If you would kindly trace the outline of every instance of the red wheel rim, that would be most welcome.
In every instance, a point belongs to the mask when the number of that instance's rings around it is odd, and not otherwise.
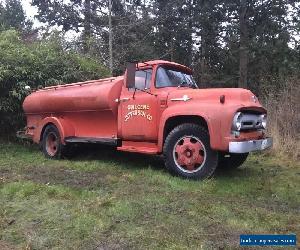
[[[58,139],[55,133],[51,132],[47,135],[46,140],[46,149],[47,153],[51,156],[53,156],[57,153],[58,147]]]
[[[190,173],[196,172],[200,170],[203,166],[205,162],[206,158],[206,151],[204,146],[202,142],[197,137],[193,136],[184,136],[177,141],[174,147],[173,153],[174,161],[178,168],[185,172]]]

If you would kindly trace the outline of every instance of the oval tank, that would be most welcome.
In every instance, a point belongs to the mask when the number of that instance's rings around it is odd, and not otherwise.
[[[116,78],[110,78],[85,82],[48,87],[34,92],[25,98],[23,104],[23,108],[26,114],[34,114],[49,113],[78,111],[109,110],[116,112],[117,106],[115,99],[119,98],[123,81],[123,77],[118,77]]]

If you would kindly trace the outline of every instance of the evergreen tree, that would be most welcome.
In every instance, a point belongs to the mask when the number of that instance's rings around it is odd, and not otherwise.
[[[48,0],[33,0],[33,5],[39,9],[37,18],[42,22],[47,23],[51,26],[57,25],[62,27],[64,31],[73,30],[81,33],[79,50],[96,56],[102,61],[109,65],[109,53],[110,33],[112,38],[114,73],[118,74],[122,72],[126,61],[147,60],[158,58],[174,61],[191,66],[195,69],[195,75],[201,86],[237,86],[258,89],[261,82],[273,78],[285,77],[296,73],[300,63],[299,56],[299,42],[293,40],[300,32],[299,18],[300,8],[299,0],[262,0],[258,1],[242,0],[213,0],[209,1],[201,0],[112,0],[111,19],[113,28],[109,29],[108,0],[72,0],[68,1]]]
[[[2,5],[0,1],[0,31],[1,31],[13,28],[19,31],[25,32],[29,32],[32,27],[32,23],[29,19],[28,21],[25,14],[21,3],[20,0],[6,0]]]

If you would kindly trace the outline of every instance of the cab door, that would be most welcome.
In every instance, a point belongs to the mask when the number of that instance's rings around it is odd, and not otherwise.
[[[157,119],[158,103],[158,97],[150,93],[150,89],[152,78],[153,78],[152,69],[145,69],[136,71],[135,76],[135,85],[137,89],[128,89],[123,87],[121,95],[119,102],[119,136],[122,140],[131,141],[145,141],[152,142],[157,141],[158,133]]]

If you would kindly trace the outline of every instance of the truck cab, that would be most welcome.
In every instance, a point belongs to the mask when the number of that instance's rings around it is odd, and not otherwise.
[[[44,152],[47,157],[54,158],[62,157],[66,148],[73,143],[98,143],[114,145],[118,150],[148,154],[162,154],[165,160],[166,167],[172,174],[193,179],[201,179],[211,177],[217,167],[234,168],[241,166],[251,151],[263,150],[272,146],[272,139],[265,136],[267,113],[253,93],[247,89],[233,88],[199,89],[192,75],[192,70],[186,66],[167,61],[156,60],[142,63],[129,63],[125,75],[119,77],[50,87],[36,91],[25,99],[23,106],[27,119],[27,125],[25,134],[37,143],[41,143]]]

